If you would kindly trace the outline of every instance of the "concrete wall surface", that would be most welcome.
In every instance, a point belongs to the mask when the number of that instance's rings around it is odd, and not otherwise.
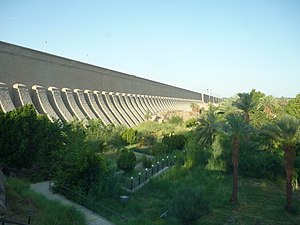
[[[71,89],[79,88],[83,90],[95,90],[111,92],[130,93],[181,98],[201,100],[202,95],[199,93],[157,82],[127,74],[99,67],[69,59],[45,53],[3,42],[0,42],[0,81],[6,83],[9,89],[15,83],[25,84],[26,86],[40,85],[45,87],[54,86],[60,89],[67,87]]]
[[[68,59],[6,43],[0,41],[0,110],[5,112],[10,111],[17,107],[27,104],[32,104],[35,106],[37,113],[46,114],[51,121],[58,120],[70,121],[75,118],[85,121],[100,118],[106,124],[110,123],[132,127],[143,121],[148,113],[156,114],[162,111],[175,110],[180,110],[187,111],[191,110],[191,104],[195,103],[203,106],[210,102],[214,103],[218,103],[218,98],[142,78]]]

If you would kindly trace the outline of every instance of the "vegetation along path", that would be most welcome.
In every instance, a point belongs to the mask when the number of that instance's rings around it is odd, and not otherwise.
[[[45,196],[47,198],[51,200],[56,200],[60,202],[65,205],[69,205],[73,206],[80,211],[86,216],[87,222],[88,225],[112,225],[114,224],[102,217],[97,214],[94,213],[90,210],[78,204],[68,200],[63,196],[61,195],[52,193],[49,189],[49,183],[50,182],[46,181],[45,182],[41,182],[33,184],[30,185],[30,188],[36,192],[41,194]]]

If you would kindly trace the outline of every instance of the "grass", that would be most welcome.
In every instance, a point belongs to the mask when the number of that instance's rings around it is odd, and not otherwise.
[[[130,196],[130,201],[127,203],[121,203],[119,199],[101,199],[102,203],[109,206],[129,218],[128,224],[132,225],[139,224],[165,225],[170,224],[180,224],[172,215],[168,215],[163,220],[159,216],[171,207],[173,199],[185,189],[191,187],[201,190],[208,200],[209,199],[211,209],[209,213],[197,220],[194,224],[240,224],[247,225],[260,224],[289,225],[300,224],[299,206],[300,192],[298,191],[294,193],[294,199],[295,207],[298,211],[296,214],[287,214],[284,209],[285,197],[284,187],[279,186],[279,185],[263,179],[251,179],[240,177],[239,184],[239,203],[233,206],[229,203],[229,199],[231,192],[231,176],[225,175],[218,171],[210,171],[199,168],[191,169],[182,167],[172,169],[165,175],[152,180],[145,186],[133,194],[126,193],[122,193]]]
[[[189,129],[183,126],[179,126],[178,124],[174,124],[166,122],[162,123],[148,121],[140,124],[134,128],[139,132],[144,133],[150,133],[155,134],[158,139],[163,137],[164,135],[172,133],[176,134],[180,134],[184,133],[189,130]]]
[[[222,224],[226,223],[233,224],[265,224],[292,225],[300,223],[300,216],[299,211],[293,215],[288,213],[284,210],[285,196],[284,189],[269,181],[264,180],[241,178],[239,184],[239,203],[234,207],[229,205],[220,208],[216,208],[208,215],[196,224]],[[299,206],[299,200],[300,194],[298,190],[294,194],[294,201],[296,210]]]
[[[43,196],[34,192],[29,189],[29,185],[24,181],[16,178],[10,178],[6,180],[5,189],[6,187],[6,195],[8,206],[7,210],[4,215],[4,218],[25,223],[27,223],[28,219],[28,210],[32,210],[31,224],[36,225],[56,225],[60,224],[69,225],[85,225],[86,223],[84,215],[78,211],[73,207],[61,205],[58,201],[51,201],[47,199]]]

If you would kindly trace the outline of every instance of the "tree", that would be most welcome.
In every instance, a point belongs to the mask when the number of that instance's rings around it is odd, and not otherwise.
[[[233,171],[233,183],[232,194],[230,200],[232,203],[236,203],[237,201],[238,187],[238,174],[239,156],[240,144],[242,137],[250,131],[250,127],[242,116],[238,114],[230,114],[226,116],[226,123],[224,127],[224,131],[226,135],[228,135],[231,139],[231,144]]]
[[[233,101],[234,102],[238,99],[234,97],[230,97],[232,98],[228,98],[222,101],[218,106],[217,110],[218,114],[222,114],[226,115],[231,113],[235,113],[239,111],[239,109],[233,105]]]
[[[233,101],[233,105],[244,112],[244,120],[246,124],[249,124],[250,119],[249,116],[250,111],[254,109],[256,105],[255,101],[253,99],[253,92],[249,93],[240,93],[238,94],[239,98],[234,103]]]
[[[53,144],[47,142],[50,140],[45,140],[48,124],[45,118],[45,116],[41,115],[38,116],[33,106],[31,105],[25,105],[25,106],[6,113],[1,113],[0,118],[0,158],[4,161],[5,165],[10,167],[17,168],[31,168],[34,162],[36,162],[41,151],[48,147],[46,146]]]
[[[252,96],[252,100],[257,104],[260,98],[264,97],[266,95],[262,92],[258,91],[255,90],[257,89],[252,89],[250,93]]]
[[[289,101],[286,107],[286,112],[291,115],[293,115],[298,118],[300,118],[300,92],[297,96]]]
[[[285,208],[288,212],[292,212],[292,180],[294,171],[295,151],[296,145],[300,142],[299,138],[300,120],[292,115],[286,115],[281,118],[277,119],[274,124],[270,124],[264,128],[264,133],[274,139],[279,143],[282,148],[284,152],[284,164],[286,175],[286,203]]]
[[[65,186],[74,190],[81,191],[85,195],[87,195],[95,189],[101,189],[101,185],[105,184],[108,173],[108,166],[106,161],[98,152],[94,145],[90,145],[90,140],[87,139],[87,130],[82,122],[74,120],[70,123],[63,123],[61,129],[63,141],[63,145],[52,154],[53,158],[53,180],[55,181],[55,185],[58,189],[62,186]]]
[[[275,111],[279,106],[277,99],[272,96],[264,96],[258,100],[257,109],[259,110],[263,110],[264,113],[266,113],[267,117],[274,117],[275,113]]]
[[[200,144],[204,146],[206,148],[210,146],[211,146],[215,139],[216,135],[221,129],[222,124],[221,121],[220,117],[215,111],[213,108],[209,108],[209,109],[199,120],[199,125],[196,129],[197,136]]]

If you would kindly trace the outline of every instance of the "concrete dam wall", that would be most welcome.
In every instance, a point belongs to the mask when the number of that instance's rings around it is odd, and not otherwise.
[[[176,110],[185,110],[189,112],[191,103],[204,104],[211,102],[217,103],[219,99],[215,97],[164,84],[135,76],[99,67],[76,61],[18,46],[3,42],[0,42],[0,102],[1,110],[5,112],[12,110],[16,107],[22,106],[26,104],[33,104],[38,113],[47,115],[50,120],[60,119],[65,121],[69,121],[75,118],[81,120],[95,119],[100,118],[106,124],[112,123],[132,127],[145,120],[145,114],[150,113],[154,114],[161,111]]]

